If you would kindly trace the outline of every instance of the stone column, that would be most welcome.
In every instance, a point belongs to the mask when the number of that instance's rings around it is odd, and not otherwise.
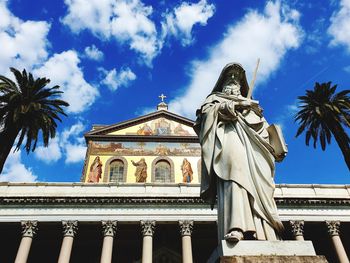
[[[142,263],[152,263],[152,256],[153,236],[156,222],[154,221],[141,221],[141,226],[143,238],[142,257]]]
[[[78,227],[78,221],[62,221],[63,233],[63,239],[59,256],[58,261],[58,263],[69,263],[73,244],[73,241],[77,231]]]
[[[104,237],[103,239],[103,243],[101,257],[100,263],[110,263],[112,262],[113,242],[117,229],[117,221],[102,221],[102,229]]]
[[[193,226],[193,221],[186,220],[184,221],[179,221],[180,231],[182,239],[182,262],[185,263],[192,263],[193,261],[192,252],[191,237]]]
[[[289,221],[292,231],[292,233],[295,239],[296,240],[300,241],[304,241],[303,232],[304,234],[304,222],[303,220],[300,220],[296,221]]]
[[[21,222],[22,230],[22,237],[18,251],[15,259],[15,263],[26,263],[29,254],[32,241],[32,240],[36,234],[38,228],[37,227],[37,221],[23,221]]]
[[[339,234],[340,232],[339,227],[340,229],[340,221],[326,221],[327,226],[328,228],[328,232],[332,240],[338,259],[340,263],[349,263],[349,260],[345,251],[344,247],[342,243]]]

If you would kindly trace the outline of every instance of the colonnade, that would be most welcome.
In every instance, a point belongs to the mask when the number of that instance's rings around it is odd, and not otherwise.
[[[22,237],[15,260],[15,263],[26,263],[27,261],[33,239],[38,231],[38,221],[21,221],[22,231]],[[69,263],[73,244],[74,238],[78,230],[78,221],[62,221],[63,237],[59,256],[58,263]],[[113,249],[113,242],[117,232],[117,221],[102,221],[101,224],[103,236],[103,242],[100,263],[109,263],[112,261]],[[152,220],[145,221],[140,221],[141,231],[143,237],[142,252],[142,263],[152,263],[153,243],[153,236],[156,226],[156,221]],[[191,237],[194,223],[190,220],[182,220],[178,222],[182,243],[182,258],[183,263],[193,263]],[[330,237],[335,250],[336,255],[340,263],[350,263],[339,235],[340,233],[340,221],[325,221],[326,225],[328,229],[328,233]],[[300,220],[296,220],[294,221],[289,221],[294,239],[300,241],[304,240],[304,221]]]
[[[22,238],[16,256],[15,263],[26,263],[27,261],[31,246],[32,241],[38,229],[38,225],[37,221],[21,221],[22,231]],[[59,256],[58,263],[69,263],[74,239],[78,229],[78,221],[62,221],[63,233],[63,238]],[[103,240],[100,263],[108,263],[112,262],[113,248],[113,242],[117,232],[117,221],[101,221],[102,226]],[[142,263],[152,263],[153,245],[153,236],[157,222],[153,220],[148,220],[146,221],[140,221],[141,228],[141,232],[143,236],[142,253]],[[185,221],[179,221],[179,225],[182,242],[182,253],[183,263],[193,263],[191,237],[193,226],[193,221],[183,220]]]
[[[336,253],[339,263],[348,263],[350,262],[343,245],[339,235],[340,233],[340,221],[326,221],[327,229]],[[292,233],[295,239],[300,241],[304,240],[304,221],[300,220],[295,220],[297,221],[289,221],[292,231]]]

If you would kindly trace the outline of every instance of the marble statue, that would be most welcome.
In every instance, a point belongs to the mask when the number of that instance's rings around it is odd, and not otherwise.
[[[147,164],[145,160],[145,158],[141,158],[138,162],[131,161],[134,166],[136,166],[135,176],[136,178],[136,182],[146,182],[147,176]]]
[[[226,240],[230,242],[236,242],[243,239],[278,240],[283,226],[278,216],[277,209],[274,199],[274,188],[275,158],[282,160],[281,156],[277,156],[273,147],[270,143],[268,124],[264,118],[258,101],[247,98],[249,87],[246,79],[245,72],[240,64],[232,63],[225,66],[212,92],[208,96],[197,113],[197,118],[194,128],[199,137],[202,150],[201,198],[211,203],[212,209],[217,198],[218,220],[218,240]]]

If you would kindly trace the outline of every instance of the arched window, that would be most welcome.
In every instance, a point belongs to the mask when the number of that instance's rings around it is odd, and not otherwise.
[[[171,167],[169,162],[165,160],[159,160],[155,165],[155,182],[171,182]]]
[[[125,167],[124,166],[124,162],[121,160],[114,160],[110,163],[109,170],[109,182],[123,182],[124,180],[124,171]]]
[[[128,164],[127,160],[124,157],[120,156],[113,156],[106,161],[103,178],[103,182],[105,183],[112,182],[116,182],[120,183],[122,182],[126,182],[127,178]]]

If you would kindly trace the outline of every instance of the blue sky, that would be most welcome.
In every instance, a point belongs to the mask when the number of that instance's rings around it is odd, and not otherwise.
[[[86,148],[83,133],[91,129],[92,124],[110,124],[133,118],[155,109],[161,93],[166,94],[169,110],[193,119],[195,111],[212,89],[224,65],[230,62],[239,62],[245,67],[249,82],[258,57],[261,60],[253,97],[262,104],[267,121],[281,125],[289,148],[289,154],[283,163],[277,164],[276,183],[350,183],[350,175],[334,139],[325,152],[305,146],[304,137],[294,138],[297,128],[293,120],[297,105],[297,97],[313,87],[315,82],[332,82],[338,85],[338,91],[350,88],[350,0],[314,1],[241,1],[225,0],[215,1],[203,0],[197,1],[85,0],[48,1],[44,0],[0,0],[0,73],[9,76],[9,66],[31,71],[37,77],[49,77],[52,82],[61,86],[64,92],[63,98],[71,104],[67,110],[69,117],[64,119],[58,130],[58,135],[47,148],[39,147],[35,152],[28,155],[22,151],[10,155],[0,180],[5,181],[80,181]]]

